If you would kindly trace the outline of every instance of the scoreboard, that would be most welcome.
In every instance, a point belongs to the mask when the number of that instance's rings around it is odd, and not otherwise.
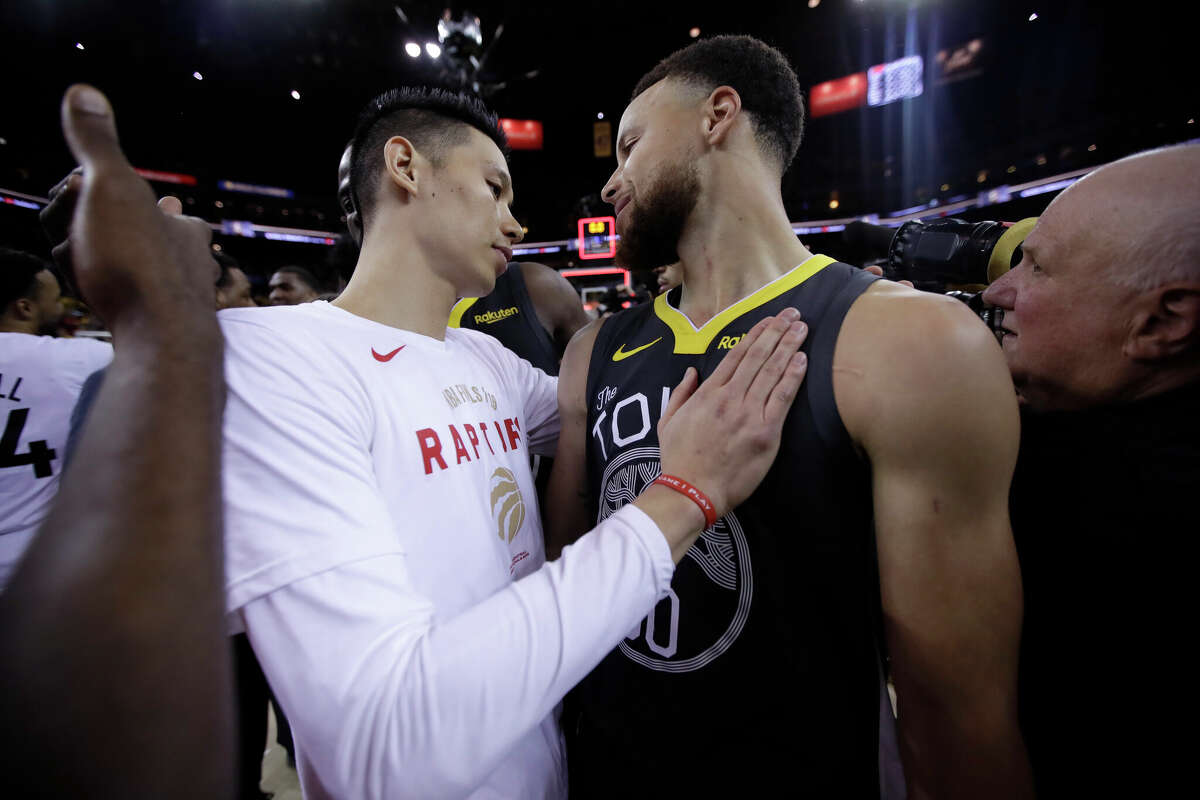
[[[578,253],[582,260],[609,258],[615,255],[616,250],[615,219],[612,215],[603,217],[582,218],[578,220]]]

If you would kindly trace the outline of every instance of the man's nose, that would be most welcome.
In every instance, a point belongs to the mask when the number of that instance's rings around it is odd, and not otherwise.
[[[1015,297],[1015,281],[1012,276],[1014,272],[1010,271],[999,278],[987,287],[983,293],[982,298],[988,305],[996,306],[1006,309],[1013,309]]]
[[[621,180],[619,176],[619,168],[609,179],[602,190],[601,196],[604,201],[610,204],[615,204],[615,200],[621,185]]]
[[[514,245],[523,240],[524,232],[520,223],[511,212],[510,210],[506,210],[506,219],[502,225],[502,232]]]

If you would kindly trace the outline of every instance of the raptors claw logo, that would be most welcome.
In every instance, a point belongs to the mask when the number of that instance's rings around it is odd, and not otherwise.
[[[525,520],[525,505],[514,473],[503,467],[494,470],[490,480],[490,504],[493,515],[497,518],[498,537],[510,545]]]

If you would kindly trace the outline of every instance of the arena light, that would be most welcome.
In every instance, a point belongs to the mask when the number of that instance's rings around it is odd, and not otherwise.
[[[866,101],[868,83],[866,73],[857,73],[837,79],[812,86],[809,93],[809,111],[813,118],[846,111],[861,106]]]
[[[21,199],[16,197],[0,196],[0,201],[6,204],[37,211],[43,206],[35,202]]]
[[[1029,15],[1028,21],[1031,22],[1035,21],[1039,18],[1037,13],[1035,12],[1034,12]]]
[[[301,97],[299,91],[294,89],[290,93],[292,98],[297,101],[299,101]]]
[[[197,178],[192,175],[139,168],[135,168],[135,172],[144,179],[154,182],[193,186],[198,184]]]
[[[78,42],[75,45],[76,49],[81,50],[81,51],[85,49],[84,45],[82,43]]]
[[[1098,149],[1096,144],[1092,144],[1086,149],[1090,152],[1094,152]]]
[[[441,56],[442,50],[440,45],[432,42],[425,43],[425,51],[431,58],[436,59]]]
[[[1030,197],[1063,189],[1071,185],[1079,179],[1077,176],[1072,178],[1046,183],[1023,190],[1018,193],[1021,198]]]
[[[629,270],[617,267],[609,268],[586,268],[566,269],[560,270],[560,275],[567,277],[584,277],[610,275],[621,275],[623,278],[623,283],[627,288],[632,289],[631,273]]]
[[[820,0],[808,0],[808,7],[811,9],[818,7],[820,3]]]
[[[281,198],[291,198],[295,195],[292,190],[284,188],[258,185],[227,180],[219,180],[218,185],[219,190],[260,195]]]
[[[603,120],[605,117],[603,112],[598,112],[597,115],[597,120]]]
[[[701,29],[698,27],[692,27],[689,31],[689,36],[692,38],[698,38],[701,33]]]
[[[923,59],[919,54],[872,66],[867,72],[868,83],[867,92],[867,102],[869,106],[875,107],[906,99],[918,97],[923,93],[923,76],[924,68]]]
[[[507,138],[510,148],[514,150],[541,150],[544,142],[544,129],[541,121],[535,120],[521,120],[505,118],[500,118],[499,123]]]
[[[191,74],[193,78],[198,81],[203,81],[203,76],[199,71],[195,71]]]
[[[416,58],[420,56],[421,52],[420,46],[415,42],[407,42],[404,49],[407,55],[412,58]]]

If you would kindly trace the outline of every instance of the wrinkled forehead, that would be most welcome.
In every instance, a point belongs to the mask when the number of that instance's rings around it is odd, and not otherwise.
[[[1105,175],[1093,174],[1071,186],[1054,198],[1039,218],[1039,222],[1027,238],[1023,246],[1042,256],[1055,255],[1060,261],[1067,257],[1093,260],[1119,246],[1125,237],[1131,234],[1130,223],[1139,216],[1138,203],[1126,202],[1127,187],[1116,185]]]

